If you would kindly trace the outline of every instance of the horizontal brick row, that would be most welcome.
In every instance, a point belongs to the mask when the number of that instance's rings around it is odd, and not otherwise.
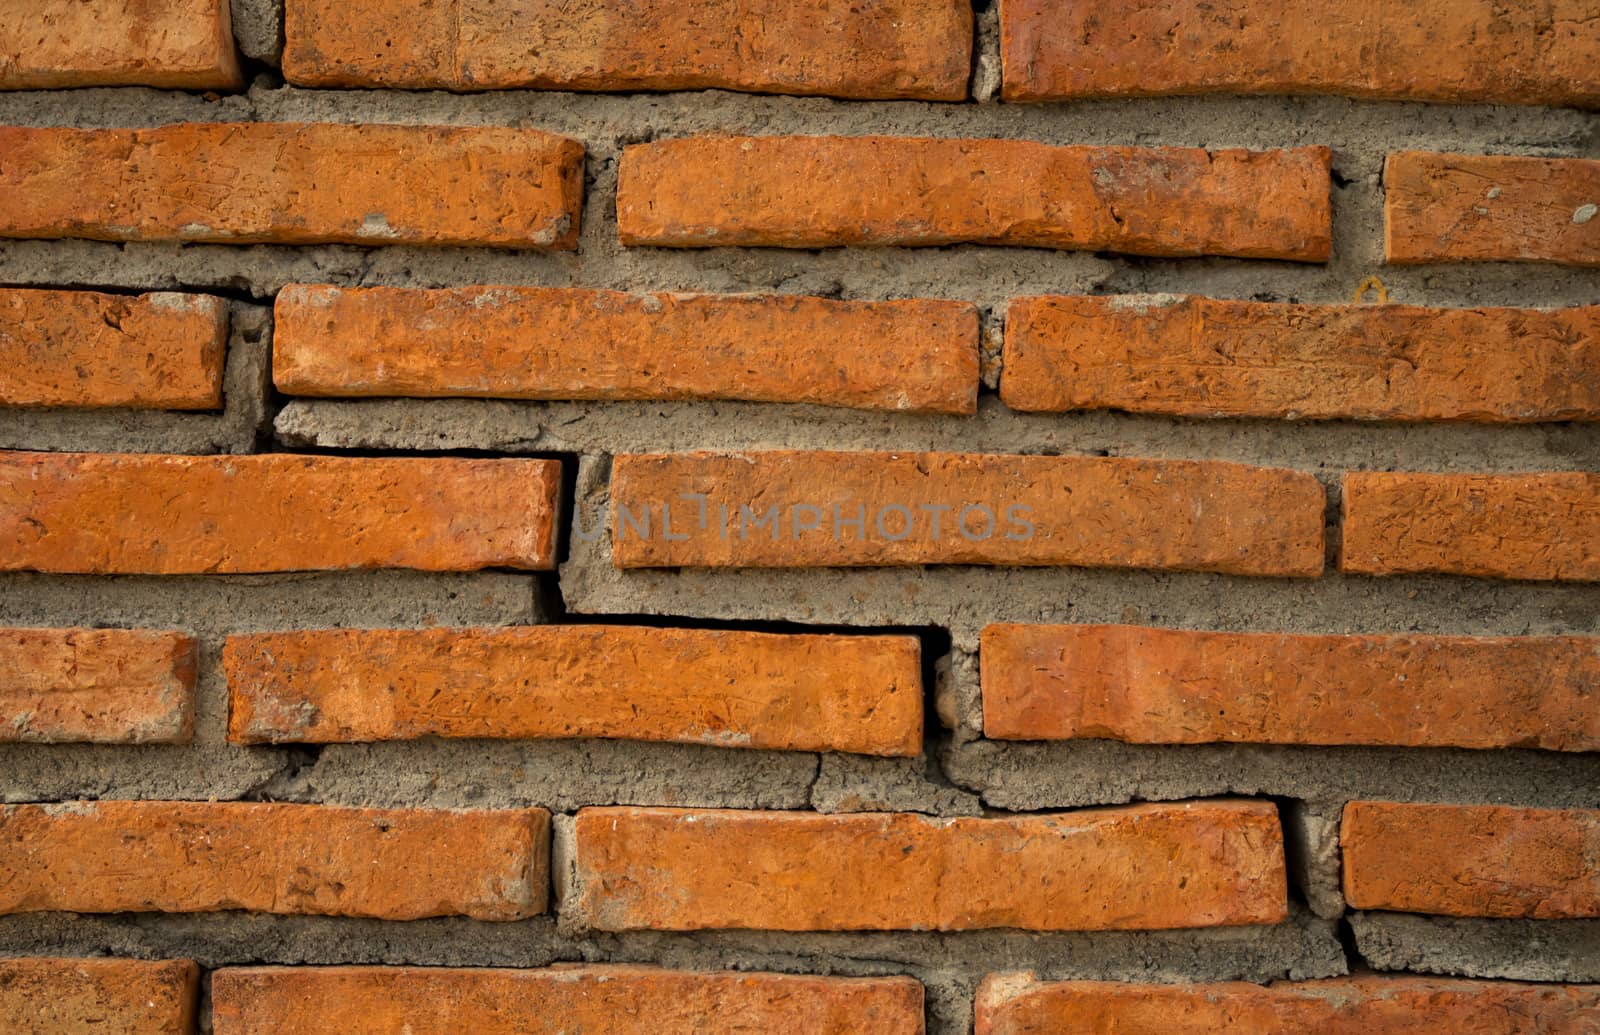
[[[1544,985],[1431,978],[1365,976],[1263,986],[1238,982],[1197,985],[1128,984],[1105,982],[1041,982],[1030,974],[995,974],[981,983],[976,996],[976,1035],[1028,1035],[1047,1032],[1110,1032],[1145,1035],[1173,1032],[1236,1032],[1240,1035],[1273,1035],[1284,1032],[1316,1032],[1320,1035],[1411,1035],[1416,1032],[1494,1032],[1500,1035],[1583,1035],[1600,1015],[1600,987]]]
[[[0,806],[0,914],[58,911],[85,913],[202,913],[231,910],[290,915],[319,915],[404,920],[443,916],[465,916],[484,921],[509,921],[543,913],[547,902],[550,816],[546,810],[456,811],[356,809],[284,804],[110,801]]]
[[[18,1035],[190,1035],[196,1030],[200,970],[193,961],[181,960],[147,962],[127,959],[86,958],[82,959],[21,958],[0,960],[0,1030]]]
[[[1180,148],[1057,147],[1021,140],[771,136],[687,138],[630,146],[623,153],[617,188],[617,218],[623,244],[677,247],[750,246],[817,248],[857,245],[923,246],[980,243],[1170,256],[1216,255],[1324,262],[1331,253],[1330,151],[1319,147],[1266,152]]]
[[[99,629],[40,629],[0,629],[0,742],[152,744],[187,743],[192,736],[196,671],[196,642],[177,632]]]
[[[240,743],[333,743],[416,739],[421,737],[523,739],[593,737],[714,744],[731,747],[916,755],[921,750],[923,718],[919,644],[915,637],[802,635],[612,626],[548,626],[517,629],[293,632],[229,637],[223,656],[231,696],[230,739]]]
[[[1098,625],[993,625],[983,630],[981,652],[984,736],[1006,740],[1062,740],[1096,738],[1147,744],[1240,743],[1539,749],[1566,751],[1600,751],[1600,711],[1593,706],[1594,687],[1600,686],[1600,637],[1477,638],[1473,637],[1246,634]]]
[[[96,86],[147,86],[189,90],[234,90],[244,84],[232,37],[230,0],[123,0],[89,4],[76,0],[29,0],[0,5],[0,90],[43,89]]]
[[[799,296],[634,295],[621,292],[547,288],[472,288],[438,291],[290,286],[278,296],[275,312],[274,377],[278,389],[293,395],[612,400],[751,400],[959,414],[975,413],[978,384],[978,317],[975,305],[940,301],[849,302]]]
[[[1345,807],[1340,834],[1345,898],[1353,908],[1470,917],[1553,919],[1600,919],[1600,912],[1600,810],[1522,808],[1505,806],[1351,802]]]
[[[566,867],[556,873],[565,911],[589,927],[605,931],[735,929],[795,931],[1018,928],[1030,930],[1128,930],[1278,923],[1288,915],[1283,843],[1274,805],[1244,801],[1149,805],[1008,818],[938,819],[902,814],[833,815],[648,808],[582,809],[572,822]]]
[[[114,407],[185,410],[218,409],[222,403],[222,376],[229,326],[228,307],[222,299],[200,295],[165,293],[125,296],[84,291],[0,289],[0,405],[35,407]]]
[[[463,571],[494,567],[546,570],[554,565],[556,501],[560,485],[559,462],[513,459],[356,458],[271,455],[222,457],[25,453],[0,453],[0,570],[100,574],[225,574],[375,568]]]
[[[1110,6],[1090,0],[1009,0],[1000,7],[1005,99],[1021,101],[1215,93],[1250,94],[1326,93],[1368,98],[1480,103],[1600,106],[1600,37],[1592,31],[1593,5],[1586,0],[1553,0],[1535,5],[1476,0],[1374,6],[1361,0],[1323,0],[1311,6],[1294,0],[1157,0]]]
[[[385,0],[288,0],[285,11],[286,47],[282,65],[288,82],[309,86],[473,90],[519,88],[619,91],[720,89],[860,98],[906,98],[953,101],[965,99],[971,59],[972,11],[966,0],[891,0],[865,5],[844,0],[815,0],[801,5],[782,0],[746,0],[736,5],[685,5],[674,0],[637,0],[623,5],[592,0],[443,0],[434,4]]]
[[[577,142],[537,130],[508,128],[276,123],[194,124],[144,129],[92,129],[0,127],[0,190],[9,202],[0,209],[0,237],[230,243],[467,245],[568,250],[576,247],[582,199],[584,148]]]

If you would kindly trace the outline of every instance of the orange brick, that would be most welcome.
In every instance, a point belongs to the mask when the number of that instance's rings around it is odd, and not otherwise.
[[[197,643],[181,633],[100,629],[0,629],[0,742],[175,744],[188,742],[192,735]]]
[[[150,962],[122,959],[79,959],[25,958],[0,960],[0,1030],[17,1035],[188,1035],[195,1030],[199,977],[197,964],[187,960]]]
[[[578,812],[563,901],[563,909],[597,930],[954,930],[1018,928],[1036,931],[1154,929],[1276,923],[1286,918],[1287,898],[1281,832],[1271,803],[1210,801],[1190,804],[1147,805],[1006,818],[935,819],[911,814],[836,815],[645,808],[591,808]]]
[[[503,459],[373,458],[273,455],[226,457],[28,453],[0,453],[0,570],[103,574],[226,574],[376,568],[463,571],[493,567],[548,569],[554,566],[555,509],[561,474],[557,461]]]
[[[0,90],[112,86],[145,86],[189,90],[236,90],[244,84],[233,41],[229,0],[100,0],[91,4],[78,0],[28,0],[0,4]]]
[[[326,968],[278,967],[222,969],[212,977],[214,1035],[320,1035],[330,1031],[468,1033],[475,1035],[558,1035],[562,1032],[592,1032],[610,1035],[721,1035],[777,1030],[794,1035],[923,1035],[923,989],[915,979],[896,977],[864,979],[811,977],[773,974],[680,972],[641,966],[562,966],[539,970],[513,970],[359,966]]]
[[[1600,268],[1600,160],[1398,152],[1389,155],[1384,170],[1387,260],[1397,264],[1467,261],[1538,261]]]
[[[574,289],[477,287],[451,290],[363,289],[290,286],[276,299],[274,378],[279,389],[291,395],[339,397],[471,397],[570,400],[747,400],[964,414],[975,413],[978,382],[978,317],[974,305],[934,300],[851,302],[792,296],[643,295]]]
[[[1124,984],[1104,982],[1039,982],[1029,974],[989,976],[978,988],[976,1035],[1020,1035],[1049,1032],[1115,1032],[1119,1035],[1170,1035],[1174,1033],[1235,1032],[1239,1035],[1275,1035],[1286,1032],[1315,1032],[1321,1035],[1443,1035],[1453,1032],[1492,1032],[1498,1035],[1585,1035],[1600,1014],[1600,990],[1593,986],[1561,986],[1411,977],[1364,976],[1298,983],[1278,983],[1267,987],[1241,982],[1195,985]]]
[[[746,632],[609,626],[553,626],[508,629],[363,631],[337,630],[230,636],[223,655],[231,696],[230,739],[239,743],[336,743],[416,739],[422,737],[509,739],[591,737],[712,744],[737,747],[915,756],[923,744],[919,641],[909,636],[778,635]]]
[[[536,130],[488,127],[243,123],[171,125],[147,130],[0,127],[0,190],[9,200],[0,210],[0,237],[234,243],[393,245],[458,245],[571,250],[576,247],[582,196],[583,147],[575,141]]]
[[[1246,634],[1099,625],[990,625],[982,633],[981,665],[985,737],[1007,740],[1057,740],[1092,738],[1151,744],[1241,743],[1487,748],[1525,747],[1567,751],[1600,751],[1600,712],[1593,707],[1593,690],[1600,685],[1600,637],[1523,638]]]
[[[622,160],[618,185],[618,226],[624,244],[676,247],[759,246],[814,248],[854,245],[920,246],[979,243],[1171,256],[1219,255],[1326,262],[1331,252],[1330,151],[1317,147],[1267,152],[1181,148],[1056,147],[1028,141],[844,137],[696,137],[627,147]]]
[[[1312,6],[1290,0],[1151,0],[1136,4],[1107,5],[1089,0],[1008,0],[1000,7],[1005,99],[1016,101],[1199,94],[1328,94],[1397,100],[1600,107],[1600,38],[1589,23],[1594,11],[1591,0],[1554,0],[1534,6],[1483,0],[1449,0],[1376,6],[1357,0],[1324,0]]]
[[[1353,908],[1474,917],[1554,919],[1600,918],[1600,874],[1594,863],[1600,856],[1600,811],[1351,801],[1344,810],[1340,836],[1345,897]]]
[[[1213,462],[964,454],[777,451],[622,456],[614,462],[611,489],[613,552],[617,567],[806,567],[944,564],[1058,565],[1216,571],[1236,574],[1318,576],[1323,568],[1324,489],[1311,475]]]
[[[628,91],[725,89],[751,92],[964,101],[971,60],[972,12],[966,0],[882,0],[867,5],[845,0],[744,0],[736,5],[683,4],[677,0],[633,0],[625,5],[598,0],[452,0],[400,3],[393,0],[289,0],[286,6],[284,72],[290,83],[313,86],[472,90],[522,88]]]
[[[1199,417],[1244,417],[1413,421],[1440,420],[1504,423],[1600,419],[1600,306],[1551,311],[1501,308],[1441,309],[1393,305],[1374,306],[1271,304],[1177,296],[1022,298],[1011,303],[1007,316],[1001,398],[1013,410],[1053,412],[1094,408]]]
[[[1464,475],[1374,472],[1345,474],[1342,570],[1358,574],[1442,573],[1527,580],[1600,581],[1600,474],[1576,472],[1515,475]]]
[[[289,915],[321,915],[403,920],[462,915],[485,921],[516,920],[544,912],[547,896],[549,815],[545,810],[461,811],[355,809],[286,804],[126,801],[0,806],[0,914],[58,911],[85,913],[200,913],[233,910]]]
[[[201,295],[158,293],[131,297],[79,291],[0,289],[0,405],[17,406],[198,410],[221,408],[222,378],[229,326],[228,309],[224,300]]]

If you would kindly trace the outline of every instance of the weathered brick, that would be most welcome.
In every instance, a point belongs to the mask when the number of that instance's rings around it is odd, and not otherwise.
[[[1144,805],[1025,817],[940,819],[908,814],[837,815],[643,808],[591,808],[577,813],[570,869],[557,875],[564,882],[563,911],[599,930],[958,930],[1000,928],[1047,930],[1157,929],[1275,923],[1286,918],[1287,902],[1281,832],[1273,805],[1246,801],[1209,801],[1204,803]]]
[[[1241,743],[1487,748],[1526,747],[1567,751],[1600,751],[1600,713],[1593,705],[1593,690],[1600,685],[1600,637],[1503,638],[1215,633],[1112,625],[991,625],[982,632],[981,657],[984,736],[1004,740],[1106,739],[1148,744]]]
[[[1179,296],[1029,297],[1011,302],[1007,315],[1001,398],[1013,410],[1053,412],[1097,408],[1183,416],[1426,421],[1520,422],[1600,419],[1600,306],[1555,310],[1497,308],[1443,309],[1393,305],[1374,306],[1273,304]]]
[[[576,0],[443,0],[437,3],[384,0],[288,0],[284,76],[296,85],[469,90],[524,88],[618,91],[727,89],[753,92],[956,101],[965,99],[971,58],[972,12],[966,0],[882,0],[868,5],[845,0],[742,0],[737,4],[685,4],[675,0]]]
[[[1600,474],[1578,472],[1494,475],[1352,472],[1344,477],[1342,570],[1358,574],[1441,573],[1528,580],[1600,581]]]
[[[618,567],[802,567],[950,564],[1103,566],[1315,577],[1323,568],[1324,491],[1312,475],[1215,462],[963,454],[781,451],[622,456],[613,465],[611,508],[614,560]]]
[[[128,959],[85,958],[81,959],[23,958],[0,960],[0,1030],[15,1035],[190,1035],[195,1029],[199,979],[198,965],[186,960],[148,962]]]
[[[1581,1035],[1591,1031],[1600,1010],[1600,988],[1414,977],[1364,976],[1266,986],[1240,982],[1193,985],[1129,984],[1106,982],[1039,982],[1030,974],[990,975],[979,987],[976,1005],[976,1035],[1020,1035],[1049,1032],[1115,1032],[1119,1035],[1164,1035],[1168,1033],[1235,1032],[1244,1035],[1275,1035],[1286,1032],[1315,1032],[1319,1035],[1445,1035],[1452,1032],[1492,1032],[1498,1035]]]
[[[478,1035],[558,1035],[563,1032],[592,1032],[610,1035],[720,1035],[777,1030],[796,1035],[923,1035],[923,987],[912,978],[830,978],[774,974],[681,972],[642,966],[559,966],[541,970],[471,969],[366,966],[225,968],[212,976],[214,1035],[315,1035],[335,1031],[444,1033],[469,1032]]]
[[[1589,267],[1600,266],[1600,160],[1400,152],[1389,155],[1384,170],[1387,261],[1399,264],[1488,260],[1499,261],[1538,261]]]
[[[1023,140],[868,137],[698,137],[631,146],[624,151],[618,182],[618,223],[623,244],[675,247],[762,246],[813,248],[858,245],[918,246],[981,243],[1167,256],[1219,255],[1325,262],[1331,253],[1330,151],[1319,147],[1267,152],[1181,148],[1058,147]]]
[[[191,90],[235,90],[244,84],[231,33],[230,2],[222,0],[27,0],[0,4],[0,90],[112,86],[144,86]]]
[[[0,629],[0,742],[92,743],[187,743],[192,736],[197,644],[191,637],[175,632],[76,628],[72,629]]]
[[[1340,836],[1345,897],[1353,908],[1472,917],[1555,919],[1600,918],[1600,874],[1594,863],[1600,856],[1600,811],[1539,809],[1493,806],[1351,802],[1344,810]]]
[[[1600,37],[1591,28],[1591,0],[1554,0],[1534,5],[1475,0],[1375,5],[1359,0],[1326,0],[1310,5],[1292,0],[1157,0],[1111,6],[1091,0],[1008,0],[1000,6],[1005,99],[1018,101],[1221,93],[1246,94],[1333,94],[1367,98],[1474,103],[1600,106]]]
[[[200,295],[157,293],[131,297],[83,291],[0,289],[0,405],[12,406],[202,410],[222,407],[222,377],[229,325],[227,304],[221,299]]]
[[[854,302],[792,296],[641,295],[576,289],[479,287],[449,290],[360,289],[290,285],[276,300],[274,376],[278,389],[295,396],[473,397],[569,400],[743,400],[966,414],[975,413],[978,382],[978,321],[976,307],[966,303],[927,300]]]
[[[554,566],[555,509],[561,475],[558,462],[521,459],[373,458],[273,455],[222,457],[30,453],[0,453],[0,570],[103,574],[224,574],[377,568],[461,571],[495,567],[545,570]]]
[[[150,129],[91,129],[0,127],[0,190],[9,200],[0,210],[0,237],[231,243],[394,245],[459,245],[570,250],[576,247],[582,196],[583,145],[536,129],[276,123],[178,124]]]
[[[550,626],[505,629],[357,631],[337,630],[232,636],[223,656],[231,695],[230,739],[240,743],[339,743],[440,737],[502,739],[592,737],[713,744],[734,747],[916,756],[922,744],[922,701],[919,645],[915,637],[806,635],[614,626]]]
[[[544,810],[473,811],[350,809],[314,805],[139,801],[0,806],[0,914],[57,911],[88,913],[199,913],[232,910],[291,915],[323,915],[402,920],[459,915],[487,921],[515,920],[544,912],[547,897],[549,814]]]

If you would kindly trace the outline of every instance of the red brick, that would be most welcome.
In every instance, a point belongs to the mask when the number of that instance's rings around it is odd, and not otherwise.
[[[0,210],[0,237],[234,243],[393,245],[457,245],[570,250],[576,247],[582,196],[583,147],[575,141],[536,130],[492,127],[240,123],[174,125],[148,129],[90,129],[0,127],[0,190],[9,200]]]
[[[189,90],[236,90],[244,84],[233,43],[229,0],[46,0],[0,3],[0,90],[112,86],[145,86]]]
[[[81,959],[24,958],[0,960],[0,1030],[17,1035],[188,1035],[195,1030],[199,975],[197,964],[188,960],[151,962],[103,958]]]
[[[513,970],[393,967],[266,967],[217,970],[212,979],[214,1035],[318,1035],[333,1031],[445,1033],[469,1031],[473,1035],[560,1035],[565,1032],[592,1032],[610,1035],[723,1035],[777,1030],[794,1035],[923,1035],[923,989],[915,979],[897,977],[858,979],[751,973],[678,972],[643,966],[561,966],[539,970]]]
[[[0,629],[0,742],[93,743],[187,743],[192,736],[197,643],[179,632],[78,629]]]
[[[1414,421],[1441,420],[1495,423],[1600,419],[1600,305],[1553,311],[1509,308],[1443,309],[1393,305],[1372,306],[1271,304],[1177,296],[1023,298],[1011,303],[1007,316],[1001,397],[1013,410],[1054,412],[1098,408],[1183,416]]]
[[[1600,751],[1600,713],[1593,705],[1593,690],[1600,685],[1600,637],[1503,638],[1222,633],[1105,625],[990,625],[982,633],[981,665],[985,737],[1007,740],[1058,740],[1093,738],[1152,744],[1241,743],[1486,748],[1520,747],[1567,751]]]
[[[447,290],[289,286],[276,299],[274,378],[279,389],[291,395],[338,397],[473,397],[564,400],[747,400],[964,414],[975,413],[978,382],[978,317],[974,305],[933,300],[852,302],[794,296],[636,295],[621,292],[552,288],[479,287]]]
[[[1005,99],[1016,101],[1199,94],[1328,94],[1397,100],[1600,107],[1600,39],[1589,24],[1594,11],[1590,0],[1552,0],[1537,5],[1500,3],[1495,0],[1450,0],[1377,6],[1358,0],[1326,0],[1311,7],[1291,0],[1156,0],[1110,6],[1092,0],[1007,0],[1000,6]]]
[[[591,737],[712,744],[736,747],[915,756],[922,745],[922,700],[919,641],[909,636],[784,635],[729,631],[608,626],[550,626],[501,629],[290,632],[229,637],[223,657],[231,695],[230,739],[239,743],[337,743],[416,739],[422,737],[513,739]]]
[[[562,909],[586,925],[605,931],[735,929],[802,931],[1025,929],[1034,931],[1152,929],[1276,923],[1286,918],[1287,899],[1281,834],[1273,805],[1246,801],[1213,801],[1189,804],[1147,805],[1006,818],[936,819],[910,814],[824,814],[640,808],[584,808],[576,817],[570,872],[557,874],[566,884]]]
[[[933,564],[1058,565],[1216,571],[1236,574],[1318,576],[1323,568],[1324,492],[1311,475],[1213,462],[961,454],[779,451],[622,456],[614,462],[611,490],[612,549],[617,567],[775,567],[884,566]],[[864,515],[865,534],[850,524]]]
[[[1363,976],[1299,983],[1277,983],[1267,987],[1241,982],[1194,985],[1124,984],[1105,982],[1039,982],[1031,974],[991,975],[978,987],[976,1035],[1020,1035],[1049,1032],[1115,1032],[1119,1035],[1170,1035],[1174,1033],[1233,1032],[1242,1035],[1275,1035],[1286,1032],[1315,1032],[1319,1035],[1448,1035],[1455,1032],[1492,1032],[1498,1035],[1586,1035],[1600,1016],[1600,990],[1593,986],[1562,986],[1412,977]]]
[[[1330,151],[1317,147],[1267,152],[1181,148],[1056,147],[1028,141],[845,137],[695,137],[627,147],[618,181],[618,222],[623,244],[676,247],[759,246],[814,248],[856,245],[922,246],[979,243],[1171,256],[1219,255],[1326,262],[1331,252]]]
[[[549,814],[545,810],[459,811],[354,809],[288,804],[123,801],[0,806],[0,914],[58,911],[85,913],[202,913],[231,910],[290,915],[321,915],[403,920],[457,915],[494,922],[542,914],[547,899]]]
[[[463,571],[497,567],[538,570],[554,567],[554,521],[561,471],[556,461],[504,459],[374,458],[274,455],[226,457],[28,453],[0,453],[0,570],[103,574],[225,574],[375,568]]]
[[[222,378],[229,323],[225,301],[202,295],[159,293],[131,297],[83,291],[0,289],[0,405],[15,406],[196,410],[217,409],[222,406]]]
[[[972,47],[972,11],[966,0],[881,0],[867,5],[845,0],[745,0],[735,5],[684,4],[675,0],[631,0],[623,5],[599,0],[447,0],[435,3],[374,0],[288,0],[284,76],[293,84],[313,86],[472,90],[519,88],[625,91],[725,89],[753,92],[956,101],[965,99]]]
[[[1503,475],[1465,475],[1373,472],[1345,474],[1342,570],[1359,574],[1442,573],[1527,580],[1600,581],[1600,474],[1573,472]]]
[[[1555,919],[1600,918],[1600,874],[1594,863],[1600,856],[1600,811],[1539,809],[1491,806],[1350,802],[1344,810],[1340,836],[1345,897],[1353,908],[1472,917]]]
[[[1468,261],[1536,261],[1600,268],[1600,160],[1398,152],[1389,155],[1384,170],[1387,260],[1397,264]]]

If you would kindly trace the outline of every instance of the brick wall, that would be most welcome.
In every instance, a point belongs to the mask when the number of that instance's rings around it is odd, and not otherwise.
[[[42,0],[0,8],[0,1026],[27,1035],[622,1032],[1593,1032],[1600,1019],[1600,31],[1591,2],[1186,0],[834,0],[687,4],[671,0]]]

